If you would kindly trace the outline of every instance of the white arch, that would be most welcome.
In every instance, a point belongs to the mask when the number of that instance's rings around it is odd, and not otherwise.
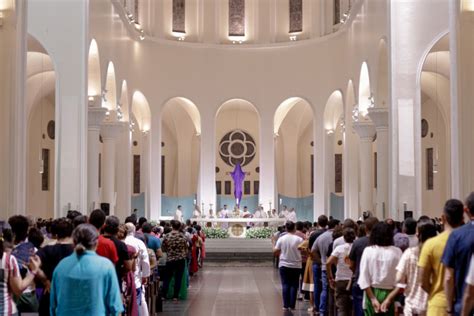
[[[334,132],[340,119],[343,114],[344,106],[342,93],[338,89],[331,94],[326,103],[324,114],[324,126],[325,130]]]
[[[151,127],[151,113],[148,101],[147,100],[143,93],[139,91],[135,91],[132,98],[132,112],[139,126],[139,129],[143,132],[148,132]]]
[[[92,39],[89,50],[88,63],[88,96],[96,96],[101,94],[101,84],[100,63],[100,59],[98,46],[96,40]]]
[[[376,102],[378,107],[387,107],[389,103],[388,101],[389,97],[389,62],[388,49],[387,44],[385,39],[381,39],[379,45],[378,75],[377,76],[377,98]]]
[[[371,95],[370,77],[369,72],[368,66],[366,62],[363,62],[361,67],[359,85],[359,96],[358,105],[360,113],[365,117],[368,113],[368,109],[371,103],[370,99]]]
[[[301,99],[297,97],[291,97],[282,102],[278,107],[275,113],[274,118],[274,134],[277,135],[281,125],[283,123],[284,119],[286,116],[290,111]]]
[[[102,106],[106,108],[110,111],[116,110],[117,100],[117,85],[116,81],[115,70],[113,62],[110,61],[107,68],[107,74],[105,88],[106,86],[105,100],[103,100]]]
[[[352,111],[352,110],[356,105],[356,101],[355,94],[354,85],[352,80],[349,80],[347,85],[346,92],[346,96],[345,103],[348,108],[348,110]]]
[[[37,52],[33,52],[27,51],[27,71],[26,78],[30,78],[30,77],[40,73],[50,71],[54,71],[54,69],[50,56],[44,53]]]
[[[219,113],[223,110],[234,109],[245,109],[249,110],[254,111],[257,115],[259,118],[259,113],[255,105],[249,101],[248,101],[244,99],[234,98],[236,99],[231,99],[224,102],[218,109],[216,113],[216,117],[218,117]]]
[[[194,126],[197,135],[201,135],[201,119],[199,110],[195,104],[195,103],[188,99],[184,97],[175,97],[168,100],[163,107],[162,111],[162,115],[172,106],[178,106],[182,108],[189,116]]]
[[[128,90],[128,86],[126,80],[122,80],[121,91],[121,96],[120,101],[121,109],[123,117],[122,116],[122,121],[128,122],[130,120],[130,116]]]

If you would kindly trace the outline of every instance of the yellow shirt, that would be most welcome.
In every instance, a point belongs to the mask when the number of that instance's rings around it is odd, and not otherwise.
[[[443,285],[444,277],[444,268],[441,262],[442,255],[449,236],[449,232],[444,232],[439,235],[426,241],[422,247],[419,259],[418,266],[422,268],[426,271],[431,271],[432,285],[428,299],[428,308],[433,307],[447,307],[447,303]]]

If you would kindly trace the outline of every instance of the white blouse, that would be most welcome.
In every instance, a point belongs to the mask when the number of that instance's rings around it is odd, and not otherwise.
[[[360,268],[360,273],[358,283],[361,289],[364,290],[370,287],[389,290],[394,288],[396,284],[396,268],[403,252],[398,248],[393,246],[388,246],[384,247],[378,246],[368,246],[364,251],[361,259]]]

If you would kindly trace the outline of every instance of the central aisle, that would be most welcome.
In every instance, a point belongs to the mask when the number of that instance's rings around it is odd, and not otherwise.
[[[289,312],[284,312],[282,308],[280,280],[278,274],[278,270],[271,267],[231,267],[227,266],[213,267],[208,266],[199,272],[197,276],[192,278],[187,301],[182,301],[176,304],[170,301],[164,302],[163,315],[215,316],[291,315],[308,315],[307,309],[309,306],[308,302],[297,301],[297,311]]]

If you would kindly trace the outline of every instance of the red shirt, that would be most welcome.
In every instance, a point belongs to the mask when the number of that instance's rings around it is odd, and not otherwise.
[[[97,254],[110,260],[115,264],[116,264],[119,258],[118,257],[117,250],[112,240],[106,238],[101,235],[99,235],[97,248],[96,251]]]

